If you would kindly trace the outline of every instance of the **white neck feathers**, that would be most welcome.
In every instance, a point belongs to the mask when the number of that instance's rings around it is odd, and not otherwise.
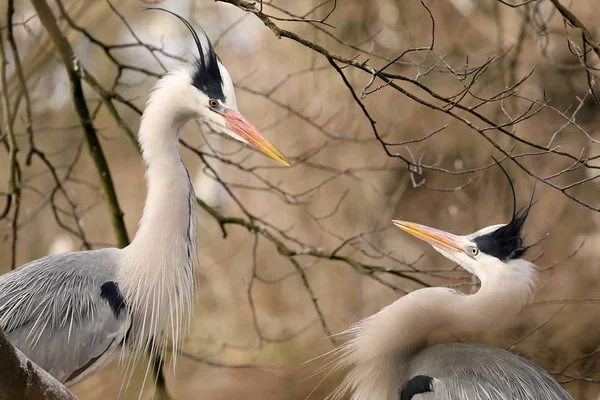
[[[153,351],[166,351],[170,336],[174,356],[182,335],[189,324],[194,286],[193,265],[197,259],[196,236],[196,205],[195,194],[187,171],[178,152],[178,138],[180,129],[193,115],[181,111],[176,93],[185,93],[180,87],[189,83],[184,71],[176,71],[159,80],[151,95],[141,120],[139,132],[139,139],[147,171],[146,176],[148,192],[143,214],[136,236],[130,245],[125,249],[119,272],[119,282],[132,316],[131,342],[138,356],[152,342]]]
[[[349,390],[353,400],[396,400],[410,360],[417,352],[428,346],[458,339],[459,335],[489,329],[504,318],[518,313],[531,296],[531,287],[535,278],[535,266],[524,260],[511,260],[508,264],[496,265],[480,276],[481,287],[475,295],[465,295],[446,288],[425,288],[410,293],[373,315],[359,322],[344,333],[350,339],[333,353],[335,358],[331,365],[334,369],[348,368],[349,372],[342,383],[330,397],[339,400]]]

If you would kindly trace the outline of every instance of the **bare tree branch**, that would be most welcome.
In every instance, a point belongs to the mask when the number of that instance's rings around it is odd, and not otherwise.
[[[54,43],[65,66],[71,87],[71,94],[87,143],[89,153],[96,167],[104,199],[111,218],[116,242],[119,247],[125,247],[129,242],[128,234],[123,219],[123,213],[120,209],[110,171],[89,112],[87,104],[84,97],[80,79],[77,72],[80,67],[79,61],[74,54],[71,46],[58,27],[55,17],[45,0],[32,0],[32,4],[36,10],[41,21]]]
[[[0,373],[0,400],[77,400],[77,398],[67,389],[50,375],[26,357],[8,341],[3,331],[0,328],[0,365],[2,365],[2,373]]]

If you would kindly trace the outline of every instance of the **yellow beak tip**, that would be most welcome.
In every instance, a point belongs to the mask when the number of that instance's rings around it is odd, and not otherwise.
[[[257,146],[259,150],[269,157],[278,162],[288,167],[292,166],[290,162],[284,154],[271,143],[267,143],[267,145]]]
[[[291,165],[291,164],[287,158],[282,155],[270,155],[271,158],[279,163],[285,165],[283,166],[290,167]]]

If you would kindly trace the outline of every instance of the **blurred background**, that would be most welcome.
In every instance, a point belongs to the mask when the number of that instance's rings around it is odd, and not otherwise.
[[[166,69],[192,59],[196,51],[191,36],[180,22],[164,13],[142,12],[143,7],[157,4],[203,26],[235,83],[239,110],[288,156],[294,166],[283,169],[259,154],[190,123],[181,138],[198,152],[182,147],[181,152],[199,198],[220,215],[240,217],[251,226],[226,225],[226,238],[213,214],[199,207],[200,281],[194,320],[174,375],[170,366],[164,370],[171,399],[324,399],[340,381],[341,374],[314,373],[322,361],[304,363],[342,343],[335,335],[413,290],[429,285],[452,287],[468,294],[477,291],[477,281],[416,239],[391,226],[394,217],[461,234],[510,220],[513,207],[509,183],[490,157],[504,159],[508,153],[519,162],[503,161],[515,185],[518,208],[527,205],[537,175],[536,203],[525,227],[529,244],[549,232],[549,238],[526,255],[541,269],[534,297],[518,317],[499,322],[495,331],[467,338],[507,348],[538,363],[552,373],[576,399],[599,399],[600,273],[600,191],[593,157],[599,157],[600,109],[595,98],[598,58],[582,40],[581,29],[567,25],[551,0],[536,0],[515,8],[495,0],[408,1],[404,0],[272,0],[261,8],[278,25],[341,56],[399,75],[395,81],[409,96],[377,80],[367,87],[372,75],[352,66],[341,70],[375,122],[381,142],[339,74],[321,54],[294,41],[277,37],[256,16],[233,5],[207,0],[124,1],[47,0],[77,57],[101,89],[84,82],[86,99],[111,172],[129,236],[134,237],[145,199],[144,168],[134,143],[140,115],[151,87]],[[5,52],[8,108],[4,108],[0,144],[0,273],[47,254],[113,246],[117,243],[72,101],[66,71],[29,1],[16,1],[11,28],[28,94],[19,83],[14,55],[7,37],[7,0],[1,0],[0,11]],[[123,372],[117,362],[72,389],[81,400],[138,398],[143,376],[142,368],[126,391],[121,388]],[[596,1],[562,1],[600,43],[600,8]],[[11,159],[11,134],[20,151]],[[146,384],[143,398],[151,398],[152,388]]]

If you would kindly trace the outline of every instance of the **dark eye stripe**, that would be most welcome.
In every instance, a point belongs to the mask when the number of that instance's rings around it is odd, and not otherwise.
[[[503,261],[507,261],[513,259],[521,257],[526,249],[522,247],[523,239],[522,241],[521,233],[527,214],[523,214],[515,217],[507,224],[487,234],[473,239],[473,241],[482,252],[495,257]]]

